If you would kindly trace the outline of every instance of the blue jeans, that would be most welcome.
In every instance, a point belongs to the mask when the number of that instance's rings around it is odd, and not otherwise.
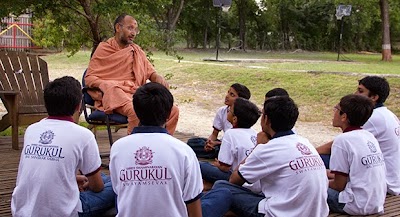
[[[115,205],[115,194],[113,191],[111,183],[111,178],[102,173],[101,176],[103,180],[104,184],[104,189],[100,192],[97,193],[89,190],[80,193],[80,199],[82,203],[82,208],[83,212],[78,214],[81,217],[100,216],[106,212],[108,210],[114,207]]]
[[[218,188],[220,189],[213,189],[208,192],[201,197],[202,216],[207,217],[223,217],[228,211],[230,207],[232,198],[232,195],[228,189],[222,188]]]
[[[199,162],[202,176],[203,180],[213,183],[217,181],[218,180],[226,180],[228,181],[230,176],[232,173],[231,171],[227,172],[222,171],[217,167],[213,165],[208,162]]]
[[[231,204],[230,209],[232,211],[237,215],[241,217],[262,217],[266,215],[264,214],[258,213],[258,205],[261,200],[265,198],[262,194],[256,194],[252,192],[248,189],[241,186],[236,185],[232,184],[227,181],[220,180],[215,183],[212,190],[209,192],[219,189],[227,189],[231,192],[232,196]],[[217,209],[220,207],[214,207]]]
[[[337,213],[348,214],[342,210],[344,209],[345,203],[339,203],[338,199],[339,195],[340,192],[330,188],[328,188],[328,196],[327,201],[329,208],[331,212]]]

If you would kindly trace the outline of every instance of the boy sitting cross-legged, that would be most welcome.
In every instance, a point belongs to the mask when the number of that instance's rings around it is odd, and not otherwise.
[[[249,155],[255,146],[257,141],[257,132],[251,128],[257,121],[260,116],[260,112],[257,106],[253,103],[246,99],[238,97],[228,112],[227,120],[233,125],[233,128],[226,131],[223,138],[218,158],[211,164],[208,162],[200,162],[201,173],[204,181],[211,183],[213,183],[218,180],[228,180],[232,172],[239,164],[239,163]]]
[[[377,140],[373,134],[360,128],[365,124],[372,114],[374,107],[372,100],[364,96],[358,95],[347,95],[342,98],[339,104],[334,107],[334,113],[332,123],[333,127],[339,127],[343,130],[343,134],[338,135],[333,142],[331,151],[330,170],[334,175],[334,179],[329,181],[328,198],[328,203],[331,212],[347,213],[353,215],[366,215],[378,213],[383,213],[386,192],[385,165],[382,153]]]
[[[202,158],[213,159],[217,157],[221,143],[221,140],[218,139],[218,136],[221,131],[225,132],[232,128],[232,124],[227,120],[228,113],[236,98],[241,97],[247,99],[249,99],[251,96],[250,90],[244,85],[238,83],[234,83],[229,88],[224,101],[225,105],[219,108],[215,116],[213,123],[213,130],[210,136],[207,138],[194,137],[189,139],[187,143],[194,151],[197,157]]]
[[[167,120],[170,115],[174,100],[172,95],[167,88],[158,83],[150,82],[137,89],[133,97],[133,104],[140,122],[139,126],[133,129],[132,134],[116,141],[111,148],[110,159],[110,172],[114,190],[117,195],[118,217],[145,216],[143,217],[162,216],[180,217],[189,216],[201,216],[200,200],[202,189],[202,183],[198,161],[193,150],[184,143],[168,134],[166,127]]]
[[[100,216],[115,205],[115,195],[112,189],[110,178],[100,172],[101,161],[97,142],[93,133],[89,130],[73,122],[73,115],[79,113],[82,97],[81,86],[78,80],[69,76],[64,76],[48,83],[44,90],[44,100],[48,117],[29,126],[26,130],[24,137],[24,146],[21,154],[16,185],[12,195],[11,208],[12,216],[21,217],[28,216],[32,217],[55,216]],[[82,175],[76,175],[78,170]]]
[[[261,117],[261,126],[263,131],[272,138],[267,143],[257,145],[249,156],[233,172],[228,182],[224,180],[217,181],[212,188],[202,199],[203,214],[212,209],[212,212],[208,217],[218,216],[212,213],[225,213],[230,210],[240,217],[271,216],[328,216],[327,194],[328,180],[323,162],[315,149],[307,139],[293,133],[292,129],[299,115],[298,109],[293,100],[288,97],[270,97],[264,104],[263,113]],[[263,194],[255,193],[242,186],[245,182],[249,184],[259,182]],[[221,189],[228,189],[232,195],[218,193]]]

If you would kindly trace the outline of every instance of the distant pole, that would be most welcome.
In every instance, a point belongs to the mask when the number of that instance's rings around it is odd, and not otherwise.
[[[216,49],[216,60],[218,60],[219,50],[220,43],[221,29],[221,10],[223,9],[219,8],[219,10],[217,14],[218,29],[217,34]]]
[[[335,15],[338,21],[339,19],[341,23],[340,26],[338,44],[337,48],[338,46],[337,53],[338,51],[337,61],[339,61],[341,49],[342,47],[343,30],[344,24],[344,16],[350,16],[351,14],[352,6],[350,5],[343,5],[341,4],[337,6]]]
[[[342,45],[343,30],[344,24],[344,18],[343,16],[341,20],[340,23],[341,21],[340,28],[339,38],[338,47],[338,52],[337,61],[339,61],[340,54]]]
[[[227,12],[229,9],[232,3],[232,0],[213,0],[213,6],[218,8],[217,19],[216,18],[217,26],[217,30],[216,49],[216,60],[218,61],[219,52],[221,33],[221,21],[222,11]]]

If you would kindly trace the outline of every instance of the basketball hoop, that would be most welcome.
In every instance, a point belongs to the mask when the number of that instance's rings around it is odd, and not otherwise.
[[[230,8],[230,5],[225,5],[221,6],[223,12],[228,12]]]
[[[337,20],[341,20],[343,17],[344,16],[350,16],[351,14],[352,5],[338,5],[337,9],[336,7],[336,12],[335,17],[336,15]]]

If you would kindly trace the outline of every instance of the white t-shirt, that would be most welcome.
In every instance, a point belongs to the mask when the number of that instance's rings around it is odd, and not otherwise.
[[[16,184],[12,197],[11,208],[13,216],[78,216],[78,211],[82,211],[82,206],[79,197],[80,194],[76,180],[76,172],[79,168],[83,174],[89,174],[99,169],[101,162],[97,143],[93,134],[91,131],[72,122],[63,120],[48,119],[44,119],[39,122],[31,125],[27,129],[24,136],[24,145],[21,155]]]
[[[110,174],[114,192],[117,194],[118,216],[154,216],[177,217],[188,216],[187,209],[185,203],[199,198],[199,196],[203,189],[202,179],[199,164],[195,154],[191,148],[186,144],[166,133],[134,133],[116,141],[111,148],[110,159]]]
[[[255,130],[247,128],[248,129],[242,128],[233,128],[226,131],[223,138],[218,156],[218,160],[221,162],[231,166],[231,171],[235,170],[240,163],[251,153],[255,146],[257,142],[257,133]]]
[[[328,181],[324,164],[322,160],[315,149],[308,140],[295,134],[273,138],[266,144],[261,144],[257,145],[247,159],[245,163],[239,166],[239,173],[247,182],[252,183],[260,181],[262,191],[266,198],[260,201],[258,208],[259,213],[263,213],[267,216],[328,216],[329,210],[327,203],[327,193]]]
[[[233,127],[231,123],[227,120],[228,108],[230,107],[226,106],[223,106],[219,108],[214,119],[213,123],[213,127],[216,129],[221,131],[221,130],[225,132]]]
[[[399,119],[389,110],[385,107],[379,107],[374,109],[372,115],[362,128],[372,133],[378,141],[385,160],[386,169],[387,189],[388,193],[395,195],[400,195],[400,128]]]
[[[330,163],[330,167],[331,171],[344,173],[349,175],[345,189],[339,193],[339,202],[346,204],[343,210],[347,213],[353,215],[366,215],[378,213],[383,213],[384,205],[386,194],[386,189],[385,166],[384,159],[377,140],[370,132],[360,129],[346,132],[335,137],[333,142]]]

